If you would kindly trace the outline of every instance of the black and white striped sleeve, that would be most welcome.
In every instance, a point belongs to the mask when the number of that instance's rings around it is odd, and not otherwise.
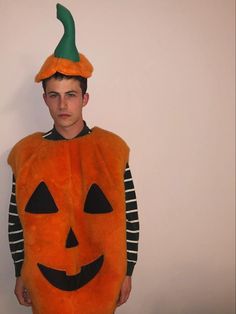
[[[137,261],[138,251],[139,229],[139,223],[137,203],[135,190],[131,173],[128,163],[126,166],[124,177],[125,192],[126,210],[126,231],[127,253],[127,275],[130,276],[132,275],[134,267]]]
[[[15,179],[13,175],[12,191],[9,208],[8,234],[11,254],[14,262],[15,269],[15,273],[16,277],[20,276],[22,266],[24,259],[24,242],[22,226],[20,220],[17,210],[16,200],[15,187]]]

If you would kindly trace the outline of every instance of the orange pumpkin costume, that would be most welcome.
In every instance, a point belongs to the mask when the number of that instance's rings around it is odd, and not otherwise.
[[[126,250],[125,201],[123,175],[128,158],[129,149],[122,139],[110,132],[95,127],[90,134],[67,141],[49,141],[43,138],[41,133],[36,133],[27,137],[16,144],[9,155],[8,161],[12,168],[16,181],[16,197],[18,209],[24,232],[25,256],[22,272],[22,276],[32,299],[34,314],[110,314],[114,312],[121,284],[126,274]]]

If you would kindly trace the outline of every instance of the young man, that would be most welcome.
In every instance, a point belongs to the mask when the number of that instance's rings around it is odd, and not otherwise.
[[[83,120],[83,108],[88,103],[87,78],[92,74],[92,66],[84,56],[78,53],[76,47],[68,49],[68,37],[70,48],[74,41],[74,34],[72,30],[72,38],[67,34],[68,28],[73,30],[73,20],[69,11],[57,4],[58,16],[65,28],[65,33],[53,56],[49,57],[36,77],[36,81],[42,81],[44,92],[43,97],[54,123],[53,129],[46,133],[35,133],[18,142],[11,152],[8,160],[13,170],[14,175],[9,217],[9,241],[17,275],[15,293],[20,304],[32,307],[33,313],[42,314],[72,313],[91,314],[112,314],[117,306],[127,301],[131,288],[131,276],[137,259],[138,239],[138,218],[135,192],[128,164],[128,147],[122,139],[110,132],[97,128],[90,129]]]

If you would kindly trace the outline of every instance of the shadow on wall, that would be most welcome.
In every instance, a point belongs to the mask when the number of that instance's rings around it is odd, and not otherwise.
[[[6,117],[5,122],[6,123],[5,128],[2,132],[6,132],[9,134],[10,128],[9,126],[14,125],[14,129],[18,130],[17,134],[10,134],[12,138],[16,140],[12,142],[15,143],[19,139],[33,132],[43,130],[47,131],[51,127],[52,123],[50,119],[46,105],[44,103],[42,96],[43,92],[41,84],[37,84],[32,82],[32,78],[30,77],[24,81],[24,82],[19,88],[12,93],[12,98],[5,103],[3,107],[1,104],[0,114]]]

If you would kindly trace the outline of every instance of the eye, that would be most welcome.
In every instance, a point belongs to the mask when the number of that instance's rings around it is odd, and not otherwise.
[[[59,95],[55,93],[51,93],[47,96],[49,96],[49,98],[55,98]]]
[[[72,97],[76,97],[76,94],[74,93],[68,93],[67,96]]]
[[[29,213],[38,214],[43,214],[54,213],[58,212],[58,209],[50,192],[47,186],[44,182],[41,182],[37,187],[30,198],[25,208],[25,211]]]
[[[92,184],[89,190],[85,201],[84,210],[87,213],[94,214],[98,214],[109,213],[113,210],[111,205],[103,192],[97,184]]]

